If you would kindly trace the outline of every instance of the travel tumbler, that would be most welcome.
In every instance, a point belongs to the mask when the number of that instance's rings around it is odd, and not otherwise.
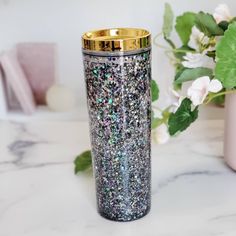
[[[129,28],[114,28],[87,32],[82,37],[84,69],[85,76],[90,126],[90,131],[93,167],[96,186],[96,190],[98,211],[103,217],[116,221],[131,221],[142,217],[147,214],[150,208],[151,172],[151,162],[150,158],[151,144],[150,136],[151,132],[151,98],[150,94],[151,74],[151,37],[149,32],[143,29]]]

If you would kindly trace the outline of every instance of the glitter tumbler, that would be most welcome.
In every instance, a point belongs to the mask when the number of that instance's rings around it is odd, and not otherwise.
[[[130,221],[138,219],[142,217],[148,213],[150,209],[151,171],[150,148],[151,118],[151,102],[150,93],[151,71],[151,48],[150,33],[144,29],[126,28],[117,28],[115,29],[109,29],[93,31],[85,33],[82,38],[83,49],[84,69],[87,93],[87,97],[90,125],[90,132],[93,166],[96,188],[98,212],[105,218],[116,221]]]

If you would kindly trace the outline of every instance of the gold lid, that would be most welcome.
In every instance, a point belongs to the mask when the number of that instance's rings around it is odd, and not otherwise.
[[[144,29],[130,28],[114,28],[110,29],[105,29],[87,32],[82,37],[82,45],[83,49],[95,51],[122,51],[120,52],[136,50],[149,47],[151,44],[151,37],[150,33],[146,30]]]

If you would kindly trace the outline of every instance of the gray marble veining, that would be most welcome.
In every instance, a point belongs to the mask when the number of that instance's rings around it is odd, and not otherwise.
[[[0,122],[1,133],[0,138],[0,236],[75,236],[82,235],[91,236],[96,235],[107,236],[131,236],[236,236],[236,206],[235,202],[236,196],[236,173],[227,167],[222,159],[223,121],[201,121],[195,123],[190,129],[178,137],[172,139],[168,144],[161,146],[152,144],[152,208],[150,214],[140,220],[128,223],[119,223],[111,222],[100,217],[96,212],[94,181],[90,174],[86,173],[75,176],[73,172],[73,160],[77,154],[89,148],[88,124],[80,122],[55,122],[20,124],[16,123]]]

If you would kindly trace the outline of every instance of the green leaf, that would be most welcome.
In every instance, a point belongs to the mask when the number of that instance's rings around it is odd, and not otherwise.
[[[154,113],[152,109],[151,117],[152,121],[151,125],[151,129],[155,129],[156,128],[162,124],[164,123],[168,123],[167,122],[169,118],[170,113],[169,111],[169,107],[167,108],[164,110],[163,110],[161,114],[162,116],[161,118],[155,117],[154,118]]]
[[[213,76],[213,72],[212,69],[201,67],[197,67],[199,68],[188,69],[190,68],[184,68],[183,70],[176,74],[177,78],[176,77],[174,83],[177,84],[182,84],[184,82],[194,80],[200,77],[205,76],[209,76],[211,78]]]
[[[178,66],[180,67],[177,67],[175,72],[176,72],[174,80],[174,84],[175,82],[180,76],[186,68],[182,66]]]
[[[78,156],[76,158],[74,161],[74,165],[75,165],[74,169],[74,173],[77,174],[78,172],[86,170],[91,167],[92,163],[92,159],[91,152],[92,151],[88,150],[86,151],[85,151]]]
[[[151,125],[151,129],[154,129],[161,125],[163,122],[163,120],[159,118],[153,118],[152,121]]]
[[[159,89],[157,84],[155,80],[151,80],[151,90],[152,102],[156,101],[157,99],[158,101],[159,95]]]
[[[165,38],[169,38],[171,33],[173,29],[173,25],[174,15],[170,5],[171,4],[165,3],[165,8],[163,21],[163,25],[162,30]]]
[[[225,31],[228,29],[229,24],[230,23],[226,21],[222,21],[218,24],[221,29]]]
[[[183,44],[186,45],[188,44],[192,29],[192,28],[194,25],[196,17],[196,14],[191,12],[187,12],[182,15],[177,17],[176,19],[176,23],[175,28],[179,36],[182,41]]]
[[[173,135],[179,132],[183,131],[190,126],[190,124],[196,120],[198,116],[198,107],[197,107],[192,111],[191,107],[192,103],[190,99],[186,98],[182,101],[182,102],[180,106],[176,112],[170,114],[168,122],[169,130],[170,135]]]
[[[224,34],[224,31],[220,28],[211,14],[202,12],[199,12],[196,16],[195,24],[199,30],[209,37],[213,36],[222,35]]]
[[[183,56],[185,56],[187,52],[194,52],[194,50],[186,45],[185,45],[181,46],[182,47],[176,49],[174,53],[175,57],[179,59],[183,60]]]
[[[231,24],[230,24],[224,35],[221,40],[217,45],[216,50],[216,62],[217,60],[215,71],[215,77],[222,82],[224,88],[231,89],[229,88],[234,88],[236,85],[236,22],[235,22]]]
[[[218,96],[212,99],[211,102],[216,105],[218,106],[222,106],[220,107],[224,106],[225,100],[225,95],[220,95],[222,96]]]
[[[183,89],[182,88],[182,84],[175,84],[175,82],[173,85],[173,89],[178,91],[179,90]]]
[[[229,24],[235,22],[236,22],[236,17],[234,17],[230,20]]]
[[[181,90],[182,86],[182,85],[180,82],[179,84],[175,83],[175,80],[177,80],[181,74],[182,74],[185,69],[182,65],[183,64],[178,64],[180,65],[177,65],[175,72],[175,76],[174,80],[173,85],[174,90]]]

